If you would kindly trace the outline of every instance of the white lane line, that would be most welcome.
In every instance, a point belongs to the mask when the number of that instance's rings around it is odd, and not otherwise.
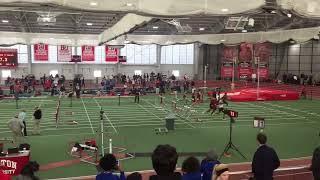
[[[145,108],[138,103],[138,106],[148,113],[149,113],[156,117],[161,121],[164,121],[164,119],[162,119],[158,116],[149,110]]]
[[[252,106],[256,107],[256,106],[260,107],[264,109],[268,109],[274,111],[274,112],[278,112],[282,114],[293,115],[291,116],[301,117],[301,118],[303,117],[295,114],[294,114],[283,111],[276,109],[271,108],[259,105],[256,103],[257,104],[245,103],[246,104],[250,106]]]
[[[105,117],[109,122],[111,126],[118,135],[118,131],[117,130],[108,117],[104,112],[103,114]],[[98,105],[99,109],[101,109],[101,107],[97,100],[94,98],[93,98],[97,105]]]
[[[289,107],[279,105],[268,103],[263,103],[265,104],[280,108],[291,110],[297,112],[303,113],[316,116],[320,117],[320,114],[316,113],[312,113],[310,112],[297,109]]]
[[[158,108],[156,106],[151,103],[147,100],[141,99],[146,102],[155,108]],[[191,124],[186,122],[187,121],[183,121],[184,123],[193,128],[197,128]],[[166,112],[166,110],[162,108],[161,109],[162,111]]]
[[[82,98],[81,99],[82,103],[85,111],[90,124],[92,132],[92,134],[95,134],[92,124],[91,120],[88,114],[87,109]]]

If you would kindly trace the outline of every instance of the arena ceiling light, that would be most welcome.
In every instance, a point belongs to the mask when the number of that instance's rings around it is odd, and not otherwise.
[[[8,23],[10,21],[6,20],[2,20],[2,23]]]
[[[225,42],[224,38],[223,40],[222,38],[221,42]]]
[[[92,26],[94,24],[92,23],[86,23],[87,26]]]
[[[130,7],[134,5],[131,3],[126,3],[126,6]]]
[[[230,10],[226,8],[224,8],[220,10],[223,12],[228,12]]]
[[[158,29],[160,27],[157,26],[153,26],[153,29]]]
[[[96,2],[90,2],[90,6],[97,6],[99,4]]]

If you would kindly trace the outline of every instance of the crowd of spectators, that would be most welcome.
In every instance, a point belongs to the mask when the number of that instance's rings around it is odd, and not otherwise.
[[[320,77],[317,77],[320,75],[316,74],[315,76],[311,74],[312,75],[307,75],[303,73],[302,73],[299,75],[294,74],[290,73],[284,73],[282,76],[282,82],[286,84],[293,84],[308,85],[312,85],[314,86],[319,84],[320,82]]]
[[[219,163],[217,154],[213,150],[209,151],[204,159],[200,163],[199,159],[193,156],[188,157],[182,162],[181,172],[176,169],[179,156],[176,150],[176,148],[170,145],[158,145],[154,150],[151,156],[152,166],[156,174],[150,176],[148,180],[229,180],[229,165]],[[267,136],[263,133],[259,133],[256,138],[258,143],[258,147],[253,157],[252,164],[252,177],[249,179],[260,180],[272,180],[274,171],[280,166],[280,161],[275,150],[271,147],[267,145]],[[115,156],[111,154],[106,154],[100,161],[98,169],[102,169],[96,177],[97,180],[125,180],[126,178],[123,171],[119,167]],[[319,180],[320,176],[320,146],[314,150],[312,162],[310,169],[312,172],[315,180]],[[127,176],[127,180],[142,180],[142,175],[136,172]],[[118,176],[114,173],[120,170],[120,176]]]
[[[177,164],[179,157],[176,148],[167,144],[165,145],[158,145],[152,153],[151,158],[152,166],[155,172],[154,175],[149,176],[149,180],[228,180],[230,175],[229,166],[218,161],[218,156],[215,151],[212,150],[208,152],[205,158],[200,162],[198,158],[193,156],[188,157],[182,162],[181,171],[177,168]],[[267,145],[267,136],[263,133],[259,133],[256,138],[258,142],[258,147],[253,157],[252,164],[252,177],[248,179],[259,180],[272,180],[274,172],[280,165],[280,161],[275,150],[271,147]],[[105,154],[99,161],[97,167],[98,173],[95,180],[142,180],[142,175],[138,172],[131,173],[126,176],[117,159],[114,154]],[[12,177],[15,180],[39,180],[35,173],[39,170],[39,164],[34,161],[30,161],[22,170],[19,176]],[[310,169],[312,172],[314,180],[320,180],[320,147],[317,147],[313,153]],[[4,174],[0,170],[0,179],[7,180],[11,179],[11,177]]]

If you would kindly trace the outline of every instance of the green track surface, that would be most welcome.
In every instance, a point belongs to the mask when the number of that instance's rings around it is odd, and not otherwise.
[[[73,158],[68,154],[70,142],[79,141],[93,137],[100,141],[100,106],[105,112],[104,122],[106,145],[107,139],[112,138],[115,146],[126,147],[128,152],[151,153],[157,144],[170,144],[176,147],[179,152],[205,152],[214,147],[221,154],[229,137],[229,119],[222,119],[222,114],[216,114],[212,116],[204,112],[208,107],[208,101],[195,107],[195,115],[188,119],[177,118],[176,123],[176,130],[166,135],[155,135],[154,128],[164,127],[167,110],[171,109],[172,96],[167,96],[164,101],[167,105],[161,108],[158,97],[150,96],[140,97],[140,104],[135,104],[132,97],[122,97],[120,107],[118,103],[118,98],[108,98],[100,99],[90,98],[74,99],[71,107],[69,98],[62,98],[59,124],[57,129],[54,116],[58,98],[54,97],[32,99],[20,99],[18,110],[14,101],[5,100],[0,103],[0,138],[12,136],[7,127],[6,122],[22,109],[27,110],[27,123],[29,134],[31,133],[33,124],[32,119],[33,108],[40,105],[44,115],[41,125],[41,136],[28,136],[25,141],[31,145],[31,157],[42,165],[54,162],[64,161]],[[235,162],[246,162],[251,160],[257,146],[255,137],[259,130],[253,127],[253,116],[260,116],[266,118],[266,130],[269,144],[274,147],[282,159],[310,156],[314,148],[319,145],[320,139],[318,135],[320,130],[320,100],[300,100],[298,101],[254,102],[238,103],[230,103],[228,107],[239,112],[239,117],[234,125],[233,142],[248,159],[243,159],[235,152],[231,158],[223,158],[222,161],[226,163]],[[41,179],[56,178],[97,174],[94,166],[83,163],[75,165],[44,171],[38,173]],[[122,161],[121,163],[125,171],[152,169],[150,158],[146,157]],[[78,121],[78,125],[67,125],[70,120]],[[179,167],[181,162],[186,157],[179,157]],[[181,100],[177,107],[183,107]],[[196,121],[195,118],[199,118],[201,122]]]

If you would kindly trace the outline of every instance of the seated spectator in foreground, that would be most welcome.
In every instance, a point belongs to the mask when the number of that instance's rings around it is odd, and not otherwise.
[[[200,163],[198,159],[192,156],[186,159],[185,159],[182,165],[182,171],[183,173],[182,180],[201,180],[200,165]]]
[[[316,148],[313,153],[312,161],[311,166],[310,168],[313,174],[314,180],[320,180],[320,146]]]
[[[39,164],[35,161],[31,161],[26,165],[25,165],[21,171],[20,175],[16,177],[16,179],[14,180],[39,180],[41,179],[36,176],[35,175],[35,171],[36,173],[39,169]]]
[[[151,159],[152,157],[152,164],[154,169],[156,173],[156,175],[150,176],[149,180],[181,180],[181,174],[175,171],[178,158],[178,155],[175,148],[169,145],[158,145],[155,150],[154,149]]]
[[[117,162],[116,157],[112,154],[106,154],[105,156],[100,159],[99,163],[98,168],[100,168],[102,172],[101,172],[96,176],[96,180],[126,180],[125,175],[124,173],[117,164]],[[119,176],[112,174],[116,171],[120,171],[120,178]]]
[[[280,162],[277,154],[274,149],[266,145],[267,140],[267,136],[263,133],[259,133],[257,136],[257,140],[259,144],[259,146],[257,150],[254,155],[252,163],[252,172],[254,175],[255,180],[272,180],[273,178],[273,174],[274,170],[278,168],[280,166]]]
[[[221,163],[218,160],[218,156],[216,152],[214,150],[210,150],[207,154],[205,158],[201,161],[201,165],[200,170],[202,174],[202,180],[211,180],[212,176],[214,171],[213,171],[215,166]]]
[[[140,173],[136,172],[133,173],[129,175],[128,175],[126,179],[129,180],[142,180],[142,175]]]
[[[215,166],[214,169],[214,174],[212,178],[212,180],[228,180],[229,178],[229,169],[227,165],[225,164],[219,164]]]

